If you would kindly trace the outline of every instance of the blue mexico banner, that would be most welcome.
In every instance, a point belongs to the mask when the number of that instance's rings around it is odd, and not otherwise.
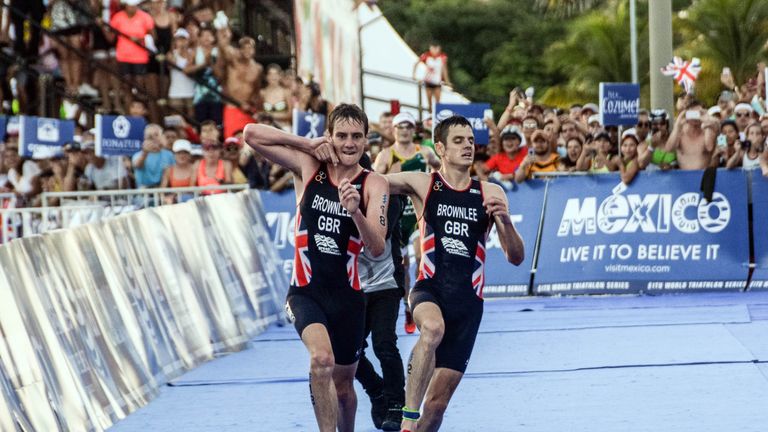
[[[514,266],[507,261],[501,248],[495,226],[492,229],[486,242],[485,285],[483,292],[484,297],[503,297],[528,295],[531,272],[533,266],[534,252],[544,203],[546,184],[544,180],[534,179],[515,185],[515,189],[506,193],[509,205],[510,216],[518,232],[523,239],[525,247],[525,260],[518,266]]]
[[[95,120],[96,135],[95,138],[95,154],[98,156],[129,156],[141,150],[144,137],[144,129],[146,125],[146,120],[140,117],[96,115]]]
[[[600,83],[599,90],[599,104],[600,108],[601,124],[613,126],[625,126],[630,125],[634,126],[638,120],[638,114],[640,102],[640,88],[639,84],[624,83]]]
[[[437,121],[432,123],[435,125],[440,121],[453,115],[460,115],[466,118],[472,126],[476,144],[488,144],[489,140],[489,132],[484,120],[490,107],[489,103],[453,104],[445,104],[437,103],[435,109],[435,113],[434,117]]]
[[[326,120],[324,115],[317,113],[294,110],[293,113],[293,133],[296,135],[308,138],[314,138],[322,136],[325,131],[325,122]]]
[[[41,158],[46,158],[63,154],[62,146],[65,144],[74,140],[74,121],[70,120],[60,120],[51,118],[47,118],[27,116],[21,116],[19,127],[19,154],[24,157]]]
[[[266,191],[261,191],[260,196],[262,201],[270,236],[278,252],[279,256],[283,261],[283,268],[290,281],[293,268],[294,248],[295,239],[294,235],[296,204],[296,196],[293,189],[282,193],[277,193]]]
[[[756,266],[750,284],[750,289],[768,289],[768,178],[762,176],[760,170],[754,170],[750,172],[752,178],[753,226],[754,253]]]
[[[549,185],[539,254],[534,283],[534,292],[540,294],[670,292],[682,292],[744,289],[746,281],[749,250],[746,178],[742,172],[721,170],[717,174],[716,187],[712,202],[706,202],[699,191],[702,171],[640,173],[626,190],[617,194],[612,192],[620,181],[617,173],[571,178],[554,178]]]

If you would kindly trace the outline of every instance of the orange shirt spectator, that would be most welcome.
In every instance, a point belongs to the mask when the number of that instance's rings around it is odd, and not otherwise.
[[[511,159],[506,152],[500,152],[492,156],[486,163],[487,169],[491,171],[497,171],[503,174],[513,174],[525,158],[527,155],[527,149],[524,147]]]
[[[118,37],[116,48],[116,58],[118,62],[136,64],[147,64],[149,61],[149,54],[145,47],[145,37],[150,34],[154,27],[154,21],[148,13],[134,7],[127,7],[126,9],[115,14],[110,21],[111,26],[121,33]],[[127,1],[126,6],[130,6]]]

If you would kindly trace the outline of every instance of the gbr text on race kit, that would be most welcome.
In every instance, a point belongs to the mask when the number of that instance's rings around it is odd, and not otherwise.
[[[718,233],[727,228],[731,214],[731,207],[726,197],[718,192],[714,194],[712,201],[704,201],[698,193],[684,193],[676,197],[670,194],[645,194],[611,195],[598,204],[597,197],[575,198],[569,199],[566,203],[558,229],[557,236],[579,238],[583,236],[626,234],[655,234],[666,235],[675,231],[683,234]],[[659,244],[607,243],[603,244],[567,246],[560,249],[560,262],[586,261],[607,259],[614,260],[685,261],[717,260],[720,244],[700,244],[692,243],[668,244],[663,241]]]

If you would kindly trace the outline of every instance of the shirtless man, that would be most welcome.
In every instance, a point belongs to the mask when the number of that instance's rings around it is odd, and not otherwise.
[[[254,60],[256,49],[256,41],[250,37],[242,37],[238,42],[238,49],[230,45],[231,33],[230,29],[221,29],[218,34],[219,48],[222,57],[217,64],[219,76],[223,77],[225,94],[239,102],[240,108],[229,103],[224,106],[223,116],[224,138],[232,137],[235,131],[242,130],[249,123],[253,122],[252,113],[260,108],[260,92],[263,73],[263,66]]]
[[[719,123],[705,114],[699,105],[693,105],[679,114],[666,145],[666,152],[676,152],[679,168],[683,170],[698,170],[707,168],[710,161],[711,155],[715,148],[715,140],[719,130]]]

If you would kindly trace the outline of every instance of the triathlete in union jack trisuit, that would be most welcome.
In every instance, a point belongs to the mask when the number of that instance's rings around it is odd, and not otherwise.
[[[498,185],[471,179],[470,172],[474,157],[474,135],[470,124],[464,117],[454,116],[442,121],[435,130],[436,150],[442,161],[439,172],[432,173],[406,172],[387,175],[391,194],[408,194],[420,216],[422,255],[418,280],[409,297],[410,307],[421,335],[411,354],[406,389],[406,405],[403,409],[402,431],[433,431],[440,427],[445,410],[467,367],[483,312],[482,293],[484,282],[485,240],[494,222],[496,226],[502,248],[509,262],[519,266],[524,257],[524,245],[509,216],[506,195]]]
[[[297,206],[294,274],[287,298],[286,309],[310,355],[310,393],[320,431],[353,431],[357,402],[353,382],[364,335],[365,302],[358,275],[358,257],[364,245],[370,255],[377,256],[383,253],[387,224],[386,217],[389,198],[386,181],[383,176],[363,169],[359,164],[366,142],[369,124],[365,114],[358,106],[343,104],[335,108],[328,117],[329,133],[313,140],[293,135],[265,125],[249,124],[245,130],[245,141],[266,158],[291,170],[294,174]]]

